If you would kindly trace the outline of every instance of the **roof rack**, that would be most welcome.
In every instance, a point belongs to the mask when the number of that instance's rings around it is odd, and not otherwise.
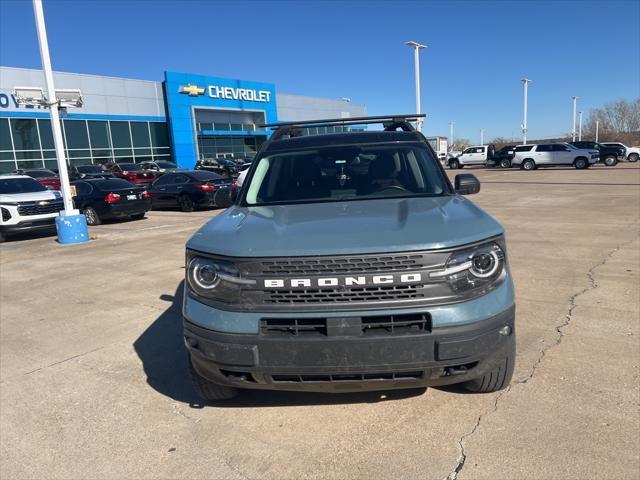
[[[302,136],[302,128],[318,127],[377,124],[382,124],[385,131],[394,131],[399,128],[405,131],[416,131],[410,122],[425,117],[425,114],[403,114],[399,115],[371,116],[310,120],[301,121],[269,123],[258,126],[265,128],[266,127],[274,129],[275,131],[269,140],[269,142],[280,139],[285,136],[294,137]]]

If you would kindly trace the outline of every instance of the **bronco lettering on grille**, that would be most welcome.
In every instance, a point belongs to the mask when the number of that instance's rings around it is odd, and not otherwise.
[[[264,288],[305,288],[316,287],[355,286],[394,284],[403,284],[420,283],[422,280],[422,273],[407,273],[403,274],[387,275],[330,277],[310,278],[280,279],[264,279]]]

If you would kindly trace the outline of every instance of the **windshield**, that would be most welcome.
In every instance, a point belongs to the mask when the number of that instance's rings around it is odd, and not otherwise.
[[[30,170],[25,172],[25,174],[33,178],[46,178],[57,177],[57,176],[53,171],[47,170]]]
[[[163,161],[157,161],[156,164],[161,168],[177,168],[177,165],[171,162]]]
[[[92,165],[88,165],[90,166],[78,166],[76,167],[78,172],[81,173],[104,173],[104,171],[101,167]]]
[[[191,177],[199,181],[208,181],[213,180],[222,179],[223,177],[213,172],[205,171],[193,171],[195,172],[191,172]]]
[[[0,178],[0,194],[15,194],[47,191],[46,187],[41,184],[32,178]]]
[[[107,179],[107,180],[96,182],[92,184],[102,191],[109,191],[114,190],[127,189],[135,187],[135,185],[133,185],[129,182],[125,180],[121,179]]]
[[[448,193],[447,184],[434,159],[423,145],[403,145],[342,146],[285,152],[261,158],[254,172],[246,194],[246,204],[259,205],[281,203],[316,202],[443,195]]]
[[[142,165],[138,164],[126,163],[128,164],[119,164],[119,167],[124,171],[140,171],[145,169]]]

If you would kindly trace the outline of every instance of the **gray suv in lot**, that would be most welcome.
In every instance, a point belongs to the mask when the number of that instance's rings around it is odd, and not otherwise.
[[[185,293],[183,309],[184,341],[189,353],[192,380],[200,396],[211,401],[232,398],[241,389],[270,389],[324,392],[342,392],[423,387],[461,383],[472,392],[490,392],[506,387],[512,378],[515,358],[515,303],[503,227],[463,195],[477,193],[481,185],[472,174],[457,175],[453,186],[423,135],[412,128],[416,115],[313,121],[268,125],[276,130],[258,153],[239,194],[228,191],[228,209],[204,225],[187,243]],[[308,136],[307,127],[342,126],[346,132]],[[351,125],[382,123],[385,130],[349,131]]]

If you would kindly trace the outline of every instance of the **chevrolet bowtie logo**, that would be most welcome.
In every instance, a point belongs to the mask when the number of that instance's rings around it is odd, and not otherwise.
[[[181,86],[179,92],[182,93],[186,93],[190,96],[193,96],[204,95],[205,91],[205,89],[193,84],[189,84],[186,86]]]

